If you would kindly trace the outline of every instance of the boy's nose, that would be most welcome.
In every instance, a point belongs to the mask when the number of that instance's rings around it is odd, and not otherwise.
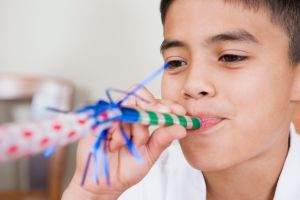
[[[191,67],[190,69],[186,76],[182,89],[182,93],[184,96],[184,98],[192,98],[196,99],[206,97],[212,97],[215,95],[216,91],[214,86],[213,81],[209,73],[208,69],[199,69],[199,68],[195,70]]]

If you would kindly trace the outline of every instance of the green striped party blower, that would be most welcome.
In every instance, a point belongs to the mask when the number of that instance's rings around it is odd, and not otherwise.
[[[168,113],[161,113],[136,109],[125,107],[121,107],[122,117],[121,117],[123,122],[128,123],[136,123],[146,125],[156,125],[169,126],[177,124],[175,125],[180,125],[186,128],[187,129],[193,129],[191,130],[197,129],[201,127],[201,123],[200,119],[192,116],[188,116],[176,115]]]

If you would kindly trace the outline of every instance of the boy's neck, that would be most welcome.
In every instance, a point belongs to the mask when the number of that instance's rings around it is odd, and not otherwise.
[[[289,148],[289,138],[287,134],[283,133],[281,138],[269,149],[258,157],[253,158],[236,166],[224,170],[209,172],[203,172],[205,178],[207,190],[207,200],[222,199],[253,199],[260,200],[273,199],[279,177],[281,173]]]

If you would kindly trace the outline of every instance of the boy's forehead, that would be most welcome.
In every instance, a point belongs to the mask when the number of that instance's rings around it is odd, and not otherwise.
[[[263,9],[255,10],[251,9],[247,9],[239,4],[234,1],[229,1],[233,3],[230,3],[225,0],[175,0],[171,5],[167,13],[166,18],[166,24],[170,19],[181,20],[179,19],[185,20],[186,23],[192,22],[196,22],[204,24],[207,22],[206,24],[214,26],[217,21],[221,24],[226,23],[226,26],[239,22],[241,22],[247,25],[253,25],[260,21],[264,21],[270,23],[272,23],[269,13]],[[174,13],[170,16],[170,13]],[[259,21],[253,21],[259,19]],[[214,24],[210,23],[214,21]]]
[[[204,36],[205,40],[214,37],[213,40],[216,40],[233,37],[237,37],[242,39],[258,43],[263,43],[261,40],[285,36],[288,41],[287,36],[281,27],[274,25],[272,22],[269,14],[263,10],[251,10],[234,3],[228,3],[223,0],[175,0],[168,10],[165,21],[164,32],[165,39],[178,39],[183,36],[198,37]]]

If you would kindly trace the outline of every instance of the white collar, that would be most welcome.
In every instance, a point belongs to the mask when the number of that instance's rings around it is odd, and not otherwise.
[[[287,157],[277,184],[274,200],[299,200],[300,198],[300,135],[296,133],[296,132],[295,128],[293,124],[291,124],[290,129],[290,145]]]

